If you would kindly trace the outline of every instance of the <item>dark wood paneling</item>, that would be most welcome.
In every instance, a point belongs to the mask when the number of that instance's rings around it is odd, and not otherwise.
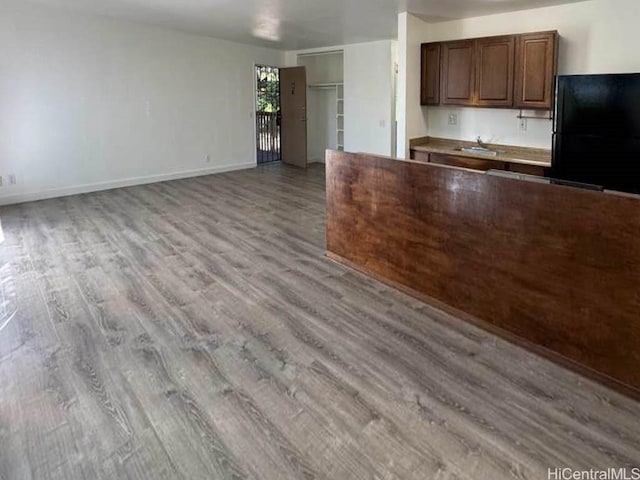
[[[513,107],[514,73],[515,51],[515,36],[510,36],[485,38],[477,40],[476,55],[476,70],[477,74],[476,83],[477,90],[475,103],[479,106],[488,107]]]
[[[506,179],[458,169],[370,156],[329,152],[327,161],[327,250],[334,256],[390,282],[463,311],[511,337],[518,338],[555,358],[561,357],[584,367],[584,371],[640,393],[640,253],[640,198]]]
[[[475,85],[475,65],[474,58],[475,42],[471,40],[445,43],[442,44],[442,69],[441,84],[442,96],[441,103],[451,105],[473,105],[474,101]]]
[[[440,102],[440,86],[441,44],[423,44],[421,49],[422,53],[421,66],[421,105],[438,105]]]
[[[493,160],[480,159],[442,154],[436,154],[432,153],[430,156],[430,163],[466,168],[484,171],[493,169],[502,170],[506,170],[506,163],[504,162]]]
[[[545,32],[541,33],[520,35],[517,39],[515,95],[515,106],[519,108],[538,109],[553,109],[553,83],[557,70],[557,32]]]

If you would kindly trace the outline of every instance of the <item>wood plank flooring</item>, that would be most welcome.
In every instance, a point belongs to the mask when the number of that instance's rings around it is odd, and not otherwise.
[[[1,315],[16,314],[0,332],[0,479],[468,479],[547,479],[547,467],[596,468],[640,466],[640,405],[633,401],[324,258],[324,170],[318,165],[305,172],[275,164],[256,169],[0,208],[5,241],[0,247]]]

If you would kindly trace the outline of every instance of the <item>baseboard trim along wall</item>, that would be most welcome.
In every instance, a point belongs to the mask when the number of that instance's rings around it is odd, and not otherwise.
[[[67,187],[43,190],[42,191],[18,193],[0,197],[0,206],[4,206],[22,203],[49,199],[101,191],[134,186],[195,177],[229,172],[254,168],[258,165],[254,162],[240,164],[230,165],[209,168],[132,178]]]

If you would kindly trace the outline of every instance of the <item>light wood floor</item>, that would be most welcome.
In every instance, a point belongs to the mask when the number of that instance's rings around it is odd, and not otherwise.
[[[273,165],[253,170],[66,198],[0,209],[6,240],[0,247],[3,315],[17,309],[15,317],[0,333],[0,479],[379,479],[547,479],[547,467],[600,468],[640,465],[640,405],[591,382],[324,258],[324,172],[318,165],[306,172]]]

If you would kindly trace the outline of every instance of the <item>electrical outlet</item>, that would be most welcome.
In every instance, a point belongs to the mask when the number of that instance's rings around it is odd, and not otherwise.
[[[456,114],[450,114],[448,118],[448,125],[453,126],[459,125],[458,124],[458,115]]]
[[[16,176],[15,174],[11,174],[8,176],[9,180],[9,184],[12,185],[16,185]]]
[[[521,118],[520,121],[520,131],[525,132],[527,131],[527,119],[525,118]]]
[[[211,161],[211,157],[208,153],[205,157],[205,161],[206,163],[210,163]]]

